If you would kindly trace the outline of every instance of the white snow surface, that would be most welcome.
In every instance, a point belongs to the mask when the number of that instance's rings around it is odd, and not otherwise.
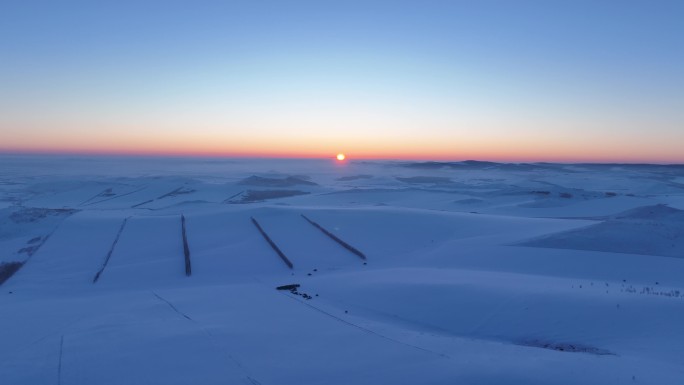
[[[0,155],[0,266],[24,264],[0,286],[0,384],[560,384],[683,384],[684,376],[684,165],[503,164],[484,162],[419,162],[296,160],[71,157]],[[290,269],[258,231],[253,217],[292,264]],[[306,220],[303,215],[363,254],[366,260],[344,247]],[[191,275],[187,276],[180,216],[184,216]],[[276,290],[276,286],[300,284],[295,291]]]

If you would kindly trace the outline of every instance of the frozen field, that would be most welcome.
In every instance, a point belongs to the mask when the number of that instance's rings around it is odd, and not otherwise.
[[[684,384],[684,166],[638,165],[452,163],[359,161],[103,158],[2,156],[0,160],[0,371],[1,384],[276,384],[674,384]],[[291,290],[275,290],[279,285],[301,285]],[[283,255],[268,244],[256,223]]]

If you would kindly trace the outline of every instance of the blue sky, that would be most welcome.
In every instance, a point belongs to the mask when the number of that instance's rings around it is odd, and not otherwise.
[[[676,142],[684,143],[684,1],[599,1],[200,1],[122,1],[110,2],[76,1],[7,1],[0,4],[0,131],[6,139],[0,148],[6,151],[59,151],[318,156],[342,150],[363,157],[475,158],[561,160],[684,161]]]

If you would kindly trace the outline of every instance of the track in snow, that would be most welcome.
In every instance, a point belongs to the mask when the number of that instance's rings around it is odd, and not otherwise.
[[[61,382],[62,376],[62,358],[63,354],[64,336],[62,335],[60,340],[59,355],[58,363],[57,384],[61,385],[62,381]]]
[[[101,275],[105,269],[112,255],[116,245],[117,244],[127,222],[130,217],[126,217],[123,221],[111,246],[109,250],[101,268],[96,274],[93,279],[93,283],[96,283]]]
[[[177,309],[171,302],[158,295],[157,293],[153,292],[154,296],[156,297],[160,300],[164,302],[169,306],[170,306],[173,311],[185,318],[191,321],[193,321],[193,319],[186,314]]]
[[[443,358],[451,359],[454,358],[444,353],[437,352],[390,337],[360,325],[354,323],[337,316],[329,312],[311,304],[303,301],[298,298],[282,293],[287,297],[300,303],[339,322],[358,329],[364,332],[384,339],[395,343],[427,353],[436,355]]]
[[[145,190],[146,186],[139,189],[134,190],[127,193],[118,195],[101,200],[85,204],[85,206],[88,206],[107,201],[122,197],[133,194],[140,191]]]

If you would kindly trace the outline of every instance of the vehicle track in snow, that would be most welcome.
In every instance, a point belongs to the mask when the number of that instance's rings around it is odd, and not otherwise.
[[[364,332],[381,338],[407,347],[444,358],[452,359],[454,358],[449,355],[431,350],[396,339],[385,335],[337,316],[329,312],[304,301],[296,297],[288,295],[285,293],[280,294],[283,295],[293,300],[333,319],[338,322],[342,323],[360,330]]]
[[[216,337],[207,329],[203,325],[180,310],[171,302],[157,294],[156,292],[152,291],[152,293],[156,298],[165,303],[179,316],[191,322],[205,334],[211,345],[223,354],[227,361],[231,362],[243,375],[243,379],[246,383],[254,385],[261,385],[261,382],[257,381],[246,367],[239,361],[223,346],[216,342]]]
[[[175,312],[181,316],[191,321],[195,321],[193,319],[186,314],[182,312],[174,306],[171,302],[160,296],[156,293],[153,291],[154,296],[158,298],[160,300],[164,302]]]

